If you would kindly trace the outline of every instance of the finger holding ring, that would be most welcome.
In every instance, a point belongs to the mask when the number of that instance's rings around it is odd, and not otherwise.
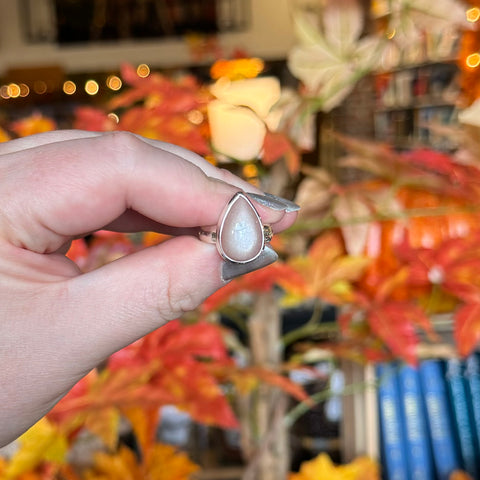
[[[215,227],[203,227],[199,232],[199,239],[205,242],[215,244],[219,253],[225,260],[236,263],[247,263],[252,261],[259,257],[268,242],[270,242],[273,236],[272,226],[263,224],[259,215],[253,204],[243,192],[237,192],[227,204],[224,209]]]

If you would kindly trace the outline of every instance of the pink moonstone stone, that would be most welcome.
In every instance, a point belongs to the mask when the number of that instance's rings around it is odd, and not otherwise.
[[[246,197],[242,195],[237,195],[230,205],[220,225],[218,241],[221,249],[226,257],[233,262],[245,263],[254,259],[260,254],[264,246],[263,225],[254,207]]]

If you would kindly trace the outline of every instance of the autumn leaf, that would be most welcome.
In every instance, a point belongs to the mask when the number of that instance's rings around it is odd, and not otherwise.
[[[455,341],[460,355],[465,356],[471,353],[478,343],[480,339],[480,303],[476,303],[466,304],[459,308],[457,312],[455,313],[454,334]]]
[[[88,259],[89,251],[86,242],[83,238],[78,239],[74,239],[71,243],[70,247],[66,255],[69,259],[76,263],[82,271],[84,269]]]
[[[372,212],[362,192],[352,190],[338,196],[335,200],[333,211],[334,217],[338,220],[347,251],[351,256],[358,256],[364,253],[368,238],[370,226],[370,222],[368,220],[371,216]]]
[[[298,150],[292,143],[290,139],[284,134],[280,132],[274,132],[267,130],[264,140],[263,147],[263,153],[261,157],[262,163],[269,166],[281,159],[284,158],[288,169],[291,174],[294,175],[298,174],[301,162],[300,159],[300,154]]]
[[[4,129],[0,127],[0,143],[5,142],[9,140],[10,140],[10,136],[8,134]]]
[[[214,62],[214,63],[210,69],[210,75],[212,79],[217,80],[223,77],[225,77],[231,80],[237,80],[245,78],[255,78],[262,72],[265,66],[263,60],[259,58],[237,58],[228,60],[224,59],[220,59]]]
[[[434,248],[412,248],[406,243],[400,244],[397,250],[400,257],[407,266],[409,274],[409,283],[415,286],[436,285],[446,292],[467,303],[477,303],[480,299],[480,280],[478,274],[480,267],[480,234],[476,232],[466,237],[448,239]]]
[[[456,470],[452,472],[449,477],[449,480],[473,480],[472,478],[467,472],[459,470]]]
[[[298,473],[291,473],[288,480],[380,480],[380,466],[374,461],[367,457],[358,457],[348,464],[342,465],[335,465],[326,453],[322,453],[311,460],[303,462]]]
[[[190,461],[186,454],[177,450],[173,447],[168,445],[156,444],[153,448],[151,457],[142,460],[137,457],[133,451],[123,445],[116,454],[107,454],[99,451],[95,456],[94,461],[94,466],[85,473],[84,480],[143,480],[146,478],[153,478],[156,480],[189,480],[192,474],[200,469],[197,465]]]
[[[148,459],[151,454],[156,436],[160,416],[158,407],[133,406],[122,408],[122,413],[129,421],[143,456]]]
[[[201,88],[196,78],[192,75],[186,75],[173,79],[159,73],[152,73],[146,77],[139,77],[135,69],[132,65],[124,63],[121,67],[121,76],[124,81],[130,88],[115,96],[108,105],[109,110],[115,110],[119,108],[132,107],[141,101],[147,102],[143,104],[149,108],[155,106],[158,112],[164,114],[187,113],[204,105],[211,98],[206,89]]]
[[[113,450],[117,447],[120,419],[120,415],[118,410],[111,408],[103,408],[93,412],[85,417],[84,427],[92,433],[100,438],[108,449]]]
[[[315,239],[306,256],[293,258],[288,264],[303,277],[305,284],[305,296],[311,298],[318,297],[335,304],[340,304],[352,299],[352,282],[359,279],[370,261],[367,257],[346,255],[341,238],[337,233],[329,231]]]
[[[1,476],[1,480],[13,480],[25,473],[34,470],[44,462],[49,462],[58,466],[66,462],[66,457],[68,450],[68,443],[66,437],[54,424],[44,418],[38,422],[19,438],[20,448],[13,456],[4,469]]]
[[[301,402],[310,402],[309,396],[301,386],[287,377],[284,372],[278,371],[273,371],[270,369],[259,366],[249,366],[241,368],[236,366],[228,367],[218,367],[212,366],[212,369],[218,377],[232,382],[240,393],[245,394],[250,392],[256,388],[261,383],[277,387],[290,395],[294,398]]]
[[[203,302],[201,309],[202,314],[206,315],[211,312],[219,310],[231,301],[235,299],[237,295],[247,292],[268,292],[272,290],[274,286],[279,286],[284,289],[286,293],[290,293],[301,298],[305,293],[305,283],[303,277],[294,266],[278,261],[277,262],[265,268],[249,273],[234,280],[220,289]]]
[[[147,336],[113,355],[109,361],[108,367],[110,371],[145,371],[149,368],[153,368],[148,381],[141,390],[138,400],[139,404],[153,405],[156,398],[159,405],[170,403],[187,412],[196,420],[229,428],[235,427],[238,423],[216,377],[210,371],[210,365],[227,366],[233,363],[226,349],[221,328],[211,323],[202,321],[191,325],[184,325],[178,321],[172,321]]]
[[[417,364],[417,347],[419,340],[416,331],[416,325],[430,324],[429,320],[423,310],[412,304],[397,302],[389,302],[389,303],[377,305],[366,313],[366,320],[375,335],[384,342],[395,356],[402,359],[410,364]]]
[[[93,107],[82,106],[77,108],[75,111],[74,128],[82,130],[98,132],[101,131],[113,131],[118,129],[117,123],[114,117],[107,114],[104,110]]]
[[[26,118],[14,122],[10,125],[10,129],[14,132],[20,137],[23,137],[35,134],[56,130],[57,126],[53,120],[38,113],[35,113],[30,116]]]

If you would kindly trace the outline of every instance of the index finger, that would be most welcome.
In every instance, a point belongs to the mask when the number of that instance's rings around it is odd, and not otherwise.
[[[6,180],[0,186],[0,195],[6,200],[0,208],[0,219],[5,227],[7,237],[15,243],[36,251],[54,251],[69,238],[98,229],[112,222],[130,209],[156,222],[174,227],[190,227],[215,224],[225,204],[240,188],[234,185],[209,176],[195,164],[173,153],[157,148],[133,135],[120,132],[44,144],[31,149],[28,159],[20,150],[3,156],[0,171]],[[285,216],[285,212],[271,209],[261,209],[262,220],[269,224],[279,222]],[[224,174],[218,173],[219,179]]]

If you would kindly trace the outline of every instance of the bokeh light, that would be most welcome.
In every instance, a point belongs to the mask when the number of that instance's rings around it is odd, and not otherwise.
[[[85,90],[88,95],[96,95],[99,91],[99,85],[95,80],[89,79],[91,80],[87,80],[85,84]]]
[[[75,83],[73,81],[69,80],[68,80],[64,82],[63,87],[63,92],[68,95],[71,95],[75,93],[77,88]]]
[[[150,72],[150,67],[146,64],[139,64],[136,71],[138,76],[142,78],[145,78],[149,76]]]
[[[114,75],[109,75],[106,80],[106,84],[108,88],[114,91],[119,91],[122,86],[122,81],[118,76]]]

